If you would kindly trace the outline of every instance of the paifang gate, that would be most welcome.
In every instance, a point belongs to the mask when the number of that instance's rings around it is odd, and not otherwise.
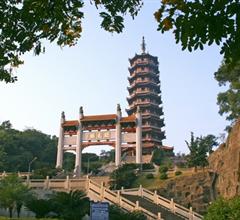
[[[94,145],[109,145],[115,148],[115,165],[117,166],[121,165],[121,153],[124,148],[131,148],[135,150],[136,159],[136,163],[139,164],[142,162],[142,117],[139,107],[137,110],[136,114],[126,117],[122,117],[121,109],[119,103],[117,106],[117,114],[95,115],[85,116],[83,112],[83,108],[80,106],[79,115],[79,119],[70,121],[65,119],[65,115],[63,111],[61,117],[60,131],[57,150],[57,155],[56,168],[62,168],[63,160],[63,155],[65,151],[74,151],[76,156],[75,157],[75,167],[74,171],[76,176],[81,176],[81,162],[82,150],[86,147]]]

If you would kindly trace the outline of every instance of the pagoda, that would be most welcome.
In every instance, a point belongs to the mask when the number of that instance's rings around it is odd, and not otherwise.
[[[153,56],[146,52],[146,46],[145,41],[143,36],[141,47],[143,53],[139,54],[135,54],[133,58],[129,59],[130,65],[129,71],[130,75],[128,79],[130,85],[131,86],[127,87],[129,93],[129,97],[127,97],[129,107],[130,108],[126,109],[128,115],[135,114],[139,105],[142,114],[142,133],[143,153],[147,154],[151,154],[154,148],[170,148],[163,146],[162,141],[165,137],[165,133],[163,130],[164,124],[162,104],[161,95],[158,64],[158,57]],[[172,150],[172,146],[171,149],[166,150]]]

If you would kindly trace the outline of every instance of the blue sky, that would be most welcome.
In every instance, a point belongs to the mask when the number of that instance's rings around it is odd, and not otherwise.
[[[21,130],[27,127],[33,127],[46,133],[58,135],[60,115],[61,111],[65,111],[66,119],[77,119],[79,106],[83,106],[86,115],[115,113],[117,103],[120,103],[123,110],[127,107],[126,97],[128,93],[126,88],[128,84],[127,78],[129,74],[128,69],[129,65],[128,58],[133,57],[135,53],[140,53],[141,38],[144,34],[149,53],[159,58],[159,65],[166,135],[165,145],[174,146],[176,152],[187,152],[187,147],[184,140],[189,140],[191,130],[197,135],[205,135],[210,134],[218,135],[223,132],[227,123],[224,118],[218,115],[218,107],[216,103],[216,97],[220,89],[214,78],[214,73],[220,65],[222,58],[219,54],[219,48],[214,46],[205,48],[204,50],[191,53],[181,50],[181,46],[175,44],[173,33],[167,33],[163,35],[157,31],[157,25],[152,14],[159,6],[159,1],[144,1],[146,2],[138,16],[133,20],[127,16],[125,23],[125,28],[122,34],[111,34],[100,28],[100,19],[94,6],[87,4],[85,10],[85,18],[83,22],[83,31],[81,39],[75,47],[60,48],[54,44],[45,43],[46,53],[36,57],[29,53],[24,56],[25,65],[15,71],[19,80],[14,84],[0,83],[1,102],[0,107],[0,121],[10,120],[14,127]],[[96,146],[85,150],[99,152],[100,148]]]

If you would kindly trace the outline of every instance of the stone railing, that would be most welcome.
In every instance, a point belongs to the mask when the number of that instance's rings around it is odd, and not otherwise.
[[[86,191],[87,194],[91,200],[98,201],[106,201],[112,204],[115,204],[128,211],[138,210],[143,212],[149,220],[157,219],[158,220],[163,220],[161,217],[161,213],[155,214],[147,210],[140,206],[138,201],[134,203],[120,195],[122,194],[131,195],[136,195],[144,198],[155,204],[163,207],[175,214],[181,216],[186,219],[193,220],[200,220],[204,218],[197,213],[193,211],[191,207],[188,209],[174,202],[173,199],[169,200],[157,194],[157,191],[152,192],[142,187],[129,189],[123,189],[116,191],[112,191],[105,186],[108,182],[107,178],[106,180],[99,177],[89,179],[88,177],[76,179],[70,179],[67,175],[66,179],[50,179],[47,176],[46,179],[29,179],[29,175],[24,184],[26,185],[34,189],[48,189],[60,191],[68,191],[77,189]],[[103,179],[106,183],[102,181]]]
[[[99,184],[90,179],[88,179],[87,189],[88,195],[89,198],[95,201],[104,201],[108,202],[112,204],[115,204],[128,211],[132,211],[136,210],[141,211],[146,215],[148,220],[163,220],[161,217],[161,213],[158,213],[158,215],[156,215],[140,206],[138,201],[135,202],[137,203],[134,203],[127,199],[122,196],[121,195],[119,190],[115,192],[105,187],[103,183]]]
[[[32,174],[28,172],[17,172],[16,175],[17,173],[18,177],[26,177]],[[13,174],[14,173],[10,173],[3,171],[5,172],[0,172],[0,178]]]
[[[144,188],[140,185],[140,187],[139,188],[127,189],[123,189],[122,187],[121,192],[122,194],[133,195],[141,196],[141,197],[145,198],[155,204],[159,205],[176,214],[190,220],[199,220],[203,219],[203,216],[200,215],[192,210],[192,206],[188,209],[174,202],[173,199],[170,200],[160,196],[161,195],[158,195],[156,190],[153,192],[150,191]]]

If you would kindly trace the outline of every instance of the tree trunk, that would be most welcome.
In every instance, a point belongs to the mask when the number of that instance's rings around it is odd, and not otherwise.
[[[13,208],[11,207],[9,207],[9,217],[12,218],[12,213],[13,215],[12,211],[13,213]]]
[[[17,208],[16,206],[17,213],[17,217],[20,218],[20,214],[22,206],[22,203],[17,203]]]

